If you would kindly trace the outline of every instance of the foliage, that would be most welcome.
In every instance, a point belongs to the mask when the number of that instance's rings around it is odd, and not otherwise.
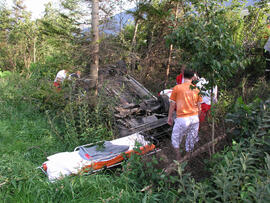
[[[64,107],[65,103],[64,99],[61,94],[56,94],[52,81],[47,80],[36,75],[35,74],[30,77],[30,79],[27,79],[15,73],[4,79],[1,84],[1,93],[3,101],[7,102],[15,106],[19,105],[21,102],[25,102],[29,104],[34,106],[36,110],[43,111],[50,109],[56,110]]]
[[[210,80],[209,88],[216,84],[221,88],[226,87],[230,88],[238,84],[240,77],[253,75],[252,79],[260,77],[264,75],[264,65],[265,61],[262,55],[263,47],[266,41],[266,15],[270,7],[264,1],[254,4],[248,7],[248,12],[246,12],[246,2],[230,1],[175,1],[164,1],[160,2],[154,1],[140,1],[133,14],[135,20],[140,18],[137,34],[137,38],[135,47],[128,57],[127,57],[133,69],[137,67],[136,75],[145,80],[143,84],[156,91],[154,84],[161,83],[165,80],[166,70],[168,59],[169,46],[165,47],[164,38],[167,35],[167,45],[173,44],[174,48],[172,54],[171,68],[169,77],[174,79],[180,70],[179,64],[188,63],[204,77]],[[128,26],[126,32],[121,38],[124,44],[131,48],[134,35],[135,26],[132,27]],[[231,78],[231,82],[224,78]],[[153,84],[148,84],[151,80]],[[165,12],[169,10],[169,14]]]
[[[263,47],[267,40],[266,36],[270,34],[268,29],[267,28],[266,17],[267,19],[267,13],[269,13],[270,9],[270,8],[266,1],[255,2],[254,6],[249,6],[248,9],[248,15],[244,16],[242,20],[243,25],[243,29],[239,31],[240,36],[241,34],[242,43],[244,47],[247,51],[251,50],[255,48],[259,48]],[[250,30],[247,33],[246,30]]]
[[[269,180],[262,177],[269,177],[269,141],[268,143],[269,135],[269,101],[262,103],[258,107],[258,100],[253,103],[258,116],[253,119],[257,125],[253,125],[253,129],[249,128],[250,132],[244,128],[248,127],[244,125],[241,134],[239,143],[234,141],[233,144],[232,149],[226,151],[222,154],[216,156],[216,161],[221,161],[219,166],[217,165],[211,170],[215,173],[217,173],[215,182],[225,191],[223,194],[222,200],[237,201],[241,199],[243,201],[269,201],[267,197],[269,192]],[[235,191],[239,191],[234,195],[230,195],[235,193]],[[230,198],[234,197],[234,199]]]
[[[256,111],[256,109],[258,109],[262,108],[261,100],[260,99],[256,99],[253,103],[246,105],[243,100],[240,96],[236,101],[231,112],[227,114],[227,119],[224,121],[228,122],[232,122],[235,127],[235,129],[233,133],[235,134],[235,138],[240,138],[244,135],[246,136],[250,136],[255,133],[254,131],[256,130],[256,126],[258,126],[259,122],[258,118],[262,117],[261,116],[260,112]]]
[[[109,104],[104,103],[104,98],[100,97],[96,106],[92,106],[86,92],[80,90],[76,91],[75,86],[75,81],[67,81],[64,83],[61,91],[57,92],[53,86],[53,82],[44,79],[43,75],[39,75],[39,72],[34,72],[28,80],[16,74],[12,75],[1,82],[1,99],[6,103],[17,106],[24,102],[29,104],[31,106],[33,105],[36,110],[47,114],[49,123],[56,137],[67,146],[72,146],[82,144],[95,142],[101,140],[107,139],[113,136],[112,130],[113,128],[112,112],[109,107]],[[47,74],[44,70],[42,73]]]
[[[167,178],[164,173],[163,175],[161,169],[156,168],[157,163],[158,165],[158,161],[154,156],[151,160],[150,157],[144,157],[144,159],[150,159],[149,163],[148,161],[143,161],[141,156],[135,155],[134,154],[123,167],[123,170],[126,172],[121,176],[125,176],[124,177],[129,184],[134,185],[134,186],[139,188],[143,188],[150,185],[152,187],[156,187],[155,189],[161,191],[166,184],[165,180]]]
[[[70,59],[70,56],[63,54],[56,54],[56,53],[52,55],[45,58],[43,63],[42,61],[41,61],[34,63],[31,64],[29,72],[26,72],[25,76],[26,75],[30,75],[30,79],[39,80],[46,80],[52,82],[54,79],[58,71],[62,70],[64,69],[69,71],[70,72],[75,71],[73,68],[72,63]]]
[[[209,80],[209,88],[215,85],[222,86],[241,66],[243,69],[243,65],[241,48],[235,44],[232,37],[232,33],[229,28],[230,26],[229,22],[224,17],[224,10],[215,8],[213,3],[209,3],[210,5],[206,6],[203,4],[196,4],[198,11],[202,10],[208,12],[202,16],[202,12],[197,14],[195,13],[187,13],[185,17],[185,22],[174,30],[172,34],[168,36],[168,41],[173,44],[178,48],[184,50],[183,55],[184,53],[185,60],[192,69],[198,71],[200,76],[201,75]],[[210,8],[213,8],[210,13]]]
[[[3,7],[0,8],[1,29],[0,33],[1,43],[1,65],[3,70],[16,70],[15,69],[22,70],[25,66],[25,68],[29,68],[30,63],[33,51],[33,43],[32,38],[34,38],[35,32],[34,23],[30,21],[30,16],[28,12],[27,12],[22,4],[22,1],[14,1],[15,3],[14,9],[13,11]]]
[[[247,103],[249,103],[253,101],[251,100],[257,97],[260,98],[265,101],[266,100],[267,100],[269,93],[270,95],[269,83],[263,78],[258,78],[255,83],[251,84],[253,85],[245,84],[247,85],[242,88],[246,91],[241,91],[243,92],[242,94],[245,99],[243,100]]]
[[[1,71],[1,68],[0,71],[0,78],[3,78],[8,76],[12,74],[11,73],[10,71]]]
[[[71,91],[69,96],[68,101],[63,109],[59,110],[56,115],[52,112],[48,111],[47,113],[51,127],[59,138],[64,142],[67,147],[71,147],[75,145],[81,145],[87,143],[94,143],[101,140],[107,140],[112,138],[113,136],[112,111],[109,111],[109,108],[105,109],[100,109],[100,105],[102,105],[102,99],[96,107],[92,107],[88,102],[89,98],[87,96],[85,92],[79,92],[82,94],[76,96],[76,99],[72,98],[72,94]]]
[[[80,53],[73,51],[78,47],[79,43],[74,41],[78,40],[80,31],[76,22],[77,15],[76,12],[70,12],[70,18],[54,9],[48,4],[47,4],[44,17],[42,19],[33,21],[23,5],[23,1],[16,1],[16,6],[12,9],[8,9],[4,7],[0,7],[0,14],[1,28],[0,30],[1,46],[0,50],[1,66],[3,70],[16,70],[22,72],[29,71],[30,65],[38,61],[41,63],[46,61],[51,57],[58,57],[63,60],[65,58],[66,63],[72,66],[76,63],[80,65],[82,62],[76,61],[75,53]]]
[[[259,1],[255,2],[253,6],[248,6],[246,9],[245,4],[241,6],[238,2],[234,2],[231,6],[227,8],[226,18],[230,19],[230,23],[232,30],[234,42],[239,45],[243,47],[246,61],[245,70],[239,70],[238,74],[234,78],[231,84],[231,88],[239,84],[239,77],[253,77],[248,80],[253,80],[264,76],[265,63],[265,59],[263,56],[264,46],[267,40],[270,33],[267,27],[266,17],[269,12],[269,5],[264,1]]]

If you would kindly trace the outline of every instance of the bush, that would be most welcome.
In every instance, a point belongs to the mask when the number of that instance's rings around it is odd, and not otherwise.
[[[259,98],[255,99],[253,103],[247,104],[245,104],[242,98],[243,97],[239,97],[235,103],[231,112],[226,115],[226,122],[229,123],[234,126],[234,131],[232,132],[233,136],[233,138],[238,140],[242,138],[243,137],[248,137],[254,134],[260,121],[263,112],[262,109],[262,102]]]
[[[1,67],[0,69],[0,78],[3,78],[8,76],[12,74],[10,71],[1,71]]]

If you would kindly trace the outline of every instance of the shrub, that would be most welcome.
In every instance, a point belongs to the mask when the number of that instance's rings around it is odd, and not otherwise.
[[[262,111],[262,102],[259,98],[255,99],[253,103],[247,104],[245,104],[241,96],[236,101],[231,112],[227,114],[225,122],[232,124],[231,125],[235,126],[235,128],[233,132],[233,138],[238,140],[242,137],[245,137],[250,136],[255,133],[255,129],[256,130],[261,117]]]
[[[10,71],[1,71],[1,67],[0,69],[0,78],[3,78],[8,76],[12,74]]]

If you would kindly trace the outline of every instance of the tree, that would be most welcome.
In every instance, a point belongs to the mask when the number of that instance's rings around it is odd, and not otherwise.
[[[1,5],[0,10],[0,68],[3,70],[8,70],[12,69],[12,65],[11,60],[8,60],[10,51],[8,48],[8,43],[9,33],[12,28],[11,21],[12,23],[11,13],[12,12],[3,5]]]
[[[94,86],[97,88],[98,86],[98,79],[99,61],[99,27],[98,29],[99,21],[99,0],[92,0],[92,32],[93,40],[92,38],[93,52],[93,56],[90,73],[90,77],[92,78]]]
[[[2,23],[1,30],[1,36],[5,38],[5,42],[3,43],[1,47],[3,50],[3,56],[1,53],[1,60],[4,65],[4,69],[24,71],[24,68],[29,69],[30,65],[33,60],[34,56],[33,54],[34,50],[35,39],[35,24],[31,21],[30,17],[31,17],[30,13],[26,11],[22,0],[16,0],[12,9],[10,10],[3,7],[0,12],[1,12],[1,19]]]
[[[131,43],[130,50],[130,51],[134,51],[135,46],[136,42],[137,33],[138,31],[138,27],[140,23],[143,19],[143,14],[140,8],[141,5],[143,5],[144,1],[140,0],[135,0],[135,6],[136,4],[135,11],[127,11],[128,14],[132,14],[133,17],[135,22],[134,28],[134,32]],[[134,2],[133,0],[129,0],[130,2]]]
[[[39,51],[39,60],[44,61],[50,61],[50,65],[52,70],[65,68],[69,69],[75,65],[80,65],[85,61],[80,60],[83,53],[81,44],[82,38],[79,20],[81,17],[78,6],[78,0],[62,0],[60,9],[53,8],[51,3],[45,4],[45,12],[44,17],[37,21],[38,27],[40,33],[38,37],[37,44],[37,48]]]
[[[168,58],[172,59],[173,58],[168,56],[170,55],[168,48],[165,43],[164,37],[170,32],[170,28],[171,23],[170,18],[173,11],[174,15],[176,13],[175,4],[174,2],[168,0],[164,1],[154,0],[151,1],[147,0],[136,1],[137,5],[136,10],[131,12],[133,15],[135,20],[134,33],[133,37],[131,40],[131,46],[132,53],[131,57],[134,58],[136,55],[136,62],[140,61],[139,63],[140,67],[143,67],[141,73],[146,77],[152,81],[149,77],[157,78],[158,76],[159,80],[158,83],[164,84],[166,76],[166,69],[168,62]]]

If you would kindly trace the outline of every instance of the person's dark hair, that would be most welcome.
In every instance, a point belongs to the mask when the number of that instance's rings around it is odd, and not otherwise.
[[[184,78],[188,79],[192,79],[193,75],[194,77],[194,72],[191,70],[189,70],[185,69],[184,72]]]

